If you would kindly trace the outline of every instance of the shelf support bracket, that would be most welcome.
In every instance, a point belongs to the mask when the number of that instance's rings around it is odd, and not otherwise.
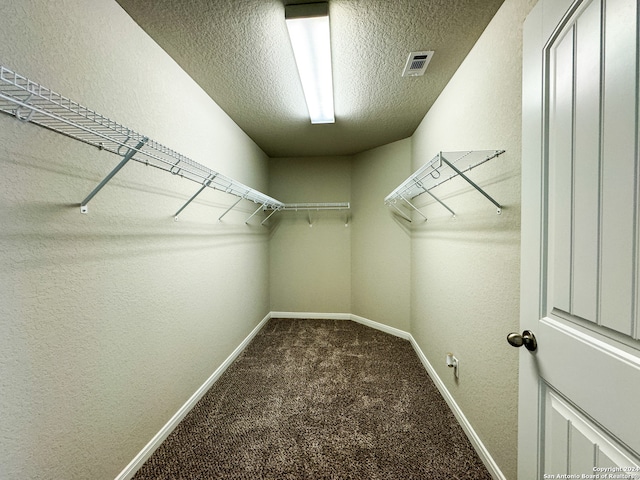
[[[415,206],[408,200],[402,195],[400,195],[400,199],[401,198],[419,214],[423,217],[426,222],[428,220],[426,216]]]
[[[245,222],[245,224],[248,224],[249,220],[255,216],[260,210],[265,208],[266,207],[266,203],[265,203],[260,206],[253,212],[251,216],[249,216]]]
[[[429,195],[441,205],[446,209],[455,217],[456,215],[454,211],[452,210],[443,202],[437,197],[428,190],[426,188],[422,187],[427,194]]]
[[[396,206],[395,201],[392,203],[388,203],[388,205],[389,205],[395,209],[399,214],[400,216],[409,222],[412,222],[411,218],[407,215],[401,210]]]
[[[280,209],[276,208],[261,222],[261,225],[264,225],[275,213],[279,211],[279,210]]]
[[[500,214],[501,212],[502,206],[497,202],[490,196],[479,186],[470,179],[461,171],[450,162],[447,160],[440,153],[440,159],[444,162],[453,170],[484,196],[497,207],[497,213]]]
[[[93,191],[84,199],[80,205],[80,209],[81,213],[88,213],[88,209],[87,204],[118,172],[147,142],[149,138],[145,137],[133,148],[129,148],[121,161],[102,181],[99,185],[95,187]]]
[[[241,197],[229,207],[227,209],[218,219],[219,223],[221,221],[223,217],[233,209],[239,203],[244,199],[245,199],[246,195],[245,195]]]
[[[174,215],[175,222],[176,221],[178,221],[178,216],[203,190],[209,186],[215,177],[215,175],[212,175],[211,178],[207,178],[203,183],[203,186],[184,204]]]

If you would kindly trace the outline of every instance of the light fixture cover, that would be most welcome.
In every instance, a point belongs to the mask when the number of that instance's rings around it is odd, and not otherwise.
[[[313,124],[326,123],[335,123],[333,96],[330,39],[330,29],[327,2],[318,3],[291,5],[285,7],[285,15],[286,23],[310,117]]]

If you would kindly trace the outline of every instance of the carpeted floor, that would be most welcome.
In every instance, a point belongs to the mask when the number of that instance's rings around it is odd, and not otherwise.
[[[183,479],[310,479],[402,480],[407,479],[492,479],[424,369],[409,342],[353,322],[341,320],[291,320],[271,319],[238,359],[234,362],[137,473],[134,480]]]

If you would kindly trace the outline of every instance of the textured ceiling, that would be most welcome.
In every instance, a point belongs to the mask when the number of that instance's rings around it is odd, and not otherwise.
[[[311,125],[307,115],[306,107],[284,21],[284,4],[306,3],[310,1],[262,0],[116,0],[129,14],[220,106],[270,157],[350,155],[410,136],[504,0],[329,0],[331,28],[336,124]],[[435,54],[423,77],[403,78],[401,74],[410,51],[434,50]]]

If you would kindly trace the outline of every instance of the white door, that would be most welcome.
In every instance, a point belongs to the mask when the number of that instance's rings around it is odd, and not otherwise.
[[[520,350],[519,479],[558,478],[640,478],[640,261],[639,70],[638,0],[540,0],[524,23],[523,109],[523,145],[521,329],[532,331],[537,341],[536,351]]]

